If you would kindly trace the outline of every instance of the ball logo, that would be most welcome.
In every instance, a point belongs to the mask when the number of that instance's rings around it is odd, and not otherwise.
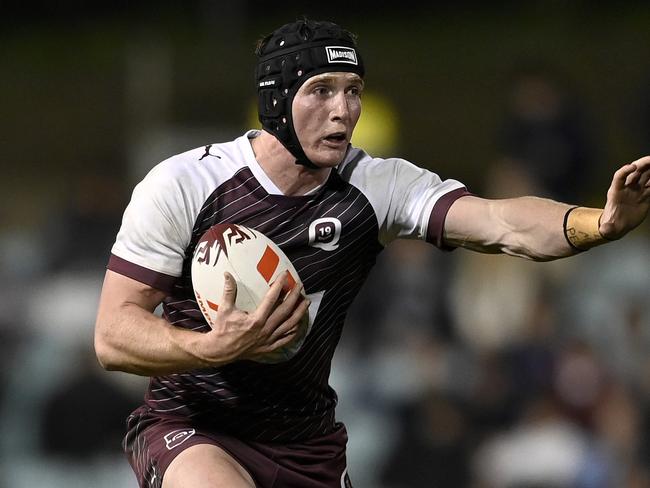
[[[227,257],[229,246],[235,245],[249,239],[256,238],[253,234],[249,234],[240,226],[232,224],[216,224],[209,229],[199,242],[195,251],[197,262],[208,265],[212,264],[214,266],[219,258],[220,253],[223,251]],[[211,251],[215,252],[214,256]]]
[[[342,223],[336,218],[321,218],[311,222],[309,229],[309,245],[327,251],[333,251],[339,247],[338,243],[340,238]]]

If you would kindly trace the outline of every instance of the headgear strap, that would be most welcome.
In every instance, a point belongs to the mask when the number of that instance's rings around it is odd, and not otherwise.
[[[327,72],[353,72],[363,77],[365,72],[362,60],[356,49],[356,43],[353,35],[333,23],[302,20],[284,26],[275,31],[264,39],[257,50],[258,60],[255,76],[257,82],[259,119],[265,129],[276,137],[296,159],[296,163],[312,168],[318,168],[306,156],[296,134],[292,118],[292,103],[297,92],[304,82],[315,75]]]

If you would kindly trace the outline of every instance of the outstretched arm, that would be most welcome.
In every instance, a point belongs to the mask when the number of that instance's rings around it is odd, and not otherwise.
[[[450,208],[445,221],[444,238],[447,244],[487,253],[503,253],[540,261],[546,261],[568,256],[606,242],[620,238],[636,227],[646,218],[650,205],[650,155],[622,167],[615,172],[607,196],[607,201],[604,209],[586,209],[536,197],[526,197],[498,200],[490,200],[469,196],[458,199]]]

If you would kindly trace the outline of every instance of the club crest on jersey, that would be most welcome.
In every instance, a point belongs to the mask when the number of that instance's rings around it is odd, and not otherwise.
[[[358,62],[356,52],[354,48],[347,47],[341,46],[326,46],[326,51],[329,64],[330,63],[347,63],[355,65],[358,65]]]
[[[309,228],[309,245],[327,251],[332,251],[338,248],[342,225],[339,219],[335,218],[320,218],[311,222]]]
[[[168,433],[164,437],[164,441],[165,439],[167,449],[170,450],[182,444],[188,439],[195,434],[195,429],[181,429],[177,430],[174,430]]]

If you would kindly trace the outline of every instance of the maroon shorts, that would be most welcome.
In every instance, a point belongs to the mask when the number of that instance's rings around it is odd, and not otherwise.
[[[351,488],[346,466],[346,455],[347,433],[343,424],[338,424],[331,434],[298,443],[280,444],[268,444],[252,441],[243,441],[231,436],[199,428],[182,419],[169,419],[151,416],[145,407],[141,407],[128,418],[124,448],[141,488],[160,488],[165,471],[173,459],[186,448],[199,444],[215,445],[225,450],[247,470],[258,488]]]

